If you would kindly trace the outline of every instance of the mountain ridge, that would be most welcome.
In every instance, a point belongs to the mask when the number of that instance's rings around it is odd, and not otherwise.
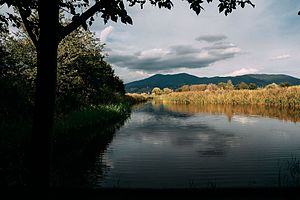
[[[248,74],[236,76],[224,76],[204,77],[200,77],[186,73],[180,73],[176,74],[156,74],[150,77],[140,80],[135,81],[125,84],[126,92],[135,93],[150,92],[154,87],[165,88],[177,89],[183,85],[202,84],[208,84],[210,83],[217,84],[220,82],[226,82],[230,79],[234,85],[235,85],[241,82],[250,83],[254,83],[258,86],[264,86],[273,83],[280,83],[287,82],[292,85],[300,85],[300,79],[289,75],[281,74]]]

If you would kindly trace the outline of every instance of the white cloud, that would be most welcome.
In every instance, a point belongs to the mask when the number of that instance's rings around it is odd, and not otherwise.
[[[147,59],[148,58],[160,58],[168,54],[169,52],[170,51],[159,48],[153,48],[155,49],[151,49],[139,52],[138,54],[139,58]]]
[[[126,83],[130,82],[134,80],[138,80],[150,77],[151,75],[155,75],[153,74],[138,70],[136,71],[131,71],[125,68],[120,67],[113,65],[113,69],[114,69],[116,74]]]
[[[281,55],[272,57],[271,60],[282,60],[287,59],[291,57],[289,54],[283,54]]]
[[[241,69],[234,71],[226,75],[227,76],[237,76],[241,75],[250,74],[257,73],[258,71],[258,69],[254,68],[241,68]]]
[[[109,35],[109,33],[110,35],[113,30],[113,27],[111,26],[109,26],[107,27],[100,32],[100,41],[103,42],[101,43],[106,42],[107,39]]]

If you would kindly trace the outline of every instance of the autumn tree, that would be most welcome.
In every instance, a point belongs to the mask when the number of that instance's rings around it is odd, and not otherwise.
[[[0,15],[0,32],[8,31],[9,22],[18,27],[23,23],[37,51],[37,70],[34,121],[33,125],[32,148],[33,160],[39,160],[39,164],[34,163],[32,170],[33,183],[38,187],[45,187],[49,186],[49,174],[51,141],[53,128],[55,103],[57,67],[57,54],[58,46],[61,40],[81,26],[86,28],[93,23],[95,14],[99,14],[105,23],[111,20],[116,22],[120,19],[121,23],[132,24],[132,19],[127,13],[124,1],[130,6],[139,5],[143,8],[144,4],[147,2],[160,8],[165,8],[170,9],[174,6],[171,0],[84,0],[53,0],[49,1],[37,0],[0,0],[1,9],[4,4],[9,7],[13,7],[14,12],[7,12]],[[254,6],[250,0],[218,0],[219,13],[223,11],[226,16],[239,6],[243,8],[247,4]],[[191,9],[199,14],[203,9],[204,4],[213,2],[213,0],[186,0],[189,4]],[[64,25],[61,20],[70,21]],[[69,20],[64,20],[69,17]]]

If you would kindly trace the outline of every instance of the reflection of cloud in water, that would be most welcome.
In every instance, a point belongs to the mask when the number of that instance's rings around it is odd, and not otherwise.
[[[226,150],[231,147],[233,143],[236,143],[237,137],[232,133],[225,130],[221,131],[217,130],[213,126],[208,124],[201,116],[193,115],[185,115],[184,117],[178,113],[174,113],[167,111],[162,107],[159,109],[152,109],[147,106],[147,107],[137,112],[133,113],[131,121],[124,134],[141,143],[153,145],[165,145],[183,149],[190,149],[192,148],[202,156],[219,156],[224,155]]]
[[[232,119],[232,121],[235,121],[241,124],[246,125],[257,123],[257,122],[258,121],[253,118],[241,116],[234,116]]]

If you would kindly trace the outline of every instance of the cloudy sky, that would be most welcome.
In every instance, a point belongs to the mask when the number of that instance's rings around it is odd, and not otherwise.
[[[250,73],[258,73],[287,74],[300,78],[300,18],[297,14],[300,9],[300,0],[253,0],[255,8],[249,7],[238,10],[226,17],[218,12],[217,6],[213,4],[205,5],[205,10],[198,16],[189,9],[188,3],[180,0],[173,0],[174,8],[170,11],[148,5],[142,11],[138,6],[127,10],[133,20],[134,25],[127,25],[111,22],[104,25],[100,18],[91,28],[106,46],[106,51],[109,55],[107,59],[114,67],[115,71],[126,83],[132,81],[142,79],[157,73],[166,73],[170,74],[184,72],[200,76],[219,76],[238,75]]]

